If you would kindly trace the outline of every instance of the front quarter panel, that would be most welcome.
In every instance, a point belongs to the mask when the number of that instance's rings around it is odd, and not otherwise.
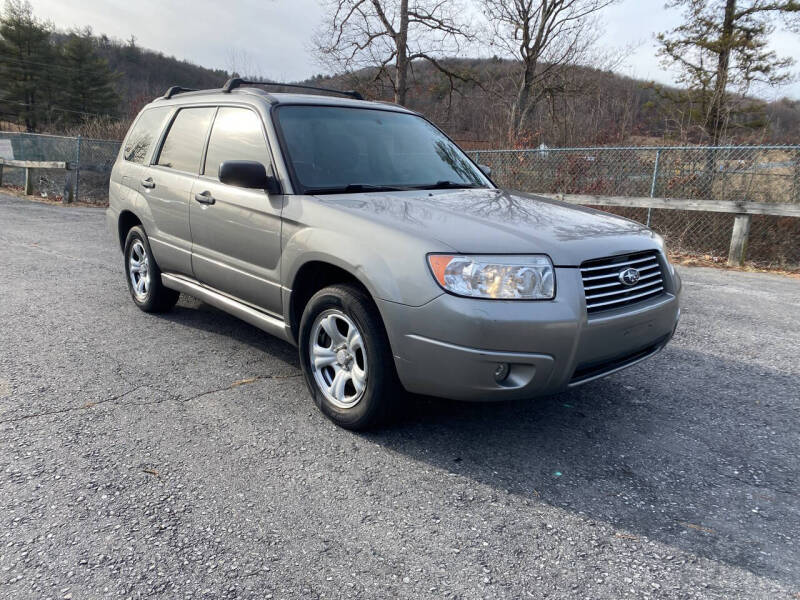
[[[319,261],[330,263],[350,273],[362,282],[375,299],[415,306],[423,305],[443,293],[427,269],[426,254],[432,251],[451,251],[452,249],[441,244],[357,215],[338,210],[334,203],[327,203],[310,196],[289,196],[283,212],[283,228],[282,277],[285,287],[292,288],[298,271],[308,262]]]

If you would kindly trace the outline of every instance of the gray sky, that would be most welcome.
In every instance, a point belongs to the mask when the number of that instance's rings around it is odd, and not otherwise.
[[[298,80],[324,70],[315,63],[309,48],[312,33],[320,23],[322,12],[317,0],[137,0],[31,0],[37,15],[51,20],[61,29],[91,25],[95,32],[122,39],[135,35],[139,45],[205,66],[254,73],[280,80]],[[634,47],[619,71],[629,75],[670,84],[672,76],[663,70],[655,54],[654,33],[672,28],[679,20],[679,12],[664,8],[664,0],[624,0],[604,11],[602,44],[612,48]],[[783,56],[800,56],[800,35],[778,31],[772,37],[773,48]],[[776,90],[756,90],[761,97],[772,99],[785,95],[800,99],[800,81]],[[800,65],[795,65],[794,74],[800,73]]]

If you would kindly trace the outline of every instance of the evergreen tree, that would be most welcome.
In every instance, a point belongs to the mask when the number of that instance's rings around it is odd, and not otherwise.
[[[785,82],[789,79],[788,67],[794,63],[793,58],[781,58],[767,48],[769,34],[773,32],[775,20],[781,17],[788,21],[800,15],[800,2],[793,0],[672,0],[667,6],[684,8],[684,22],[672,31],[658,35],[660,53],[668,65],[676,65],[680,71],[678,81],[686,86],[686,91],[668,92],[662,94],[677,105],[681,106],[691,125],[698,127],[713,145],[721,143],[731,125],[755,125],[764,122],[752,113],[763,106],[749,100],[745,97],[755,82],[774,86]]]
[[[7,0],[0,21],[0,105],[3,113],[15,116],[23,124],[28,131],[35,131],[40,124],[48,118],[53,93],[52,78],[54,73],[53,52],[51,41],[52,26],[35,18],[29,2],[20,0]]]
[[[91,29],[88,28],[80,32],[71,32],[61,48],[59,62],[62,68],[60,107],[65,111],[65,121],[77,122],[87,117],[102,115],[114,115],[117,111],[120,99],[114,88],[114,77],[106,60],[98,56],[95,47],[96,40],[92,35]]]

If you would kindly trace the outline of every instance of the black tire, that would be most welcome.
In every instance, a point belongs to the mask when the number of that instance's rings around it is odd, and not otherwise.
[[[358,287],[347,284],[338,284],[320,290],[308,301],[302,316],[299,329],[299,349],[300,361],[305,380],[315,403],[328,418],[341,427],[352,430],[362,430],[372,428],[386,421],[389,417],[396,399],[403,391],[397,377],[393,357],[387,335],[377,308],[369,296]],[[340,311],[354,323],[361,335],[367,363],[366,385],[359,401],[350,407],[344,408],[337,406],[326,397],[316,379],[310,356],[311,338],[319,315],[332,311]]]
[[[161,280],[161,272],[153,256],[146,234],[140,226],[135,226],[130,229],[126,238],[124,252],[124,271],[129,291],[134,302],[140,309],[146,312],[156,313],[168,311],[173,308],[179,297],[179,292],[170,289],[163,286]],[[140,293],[135,289],[129,267],[132,253],[140,253],[142,248],[147,260],[148,282],[146,292]]]

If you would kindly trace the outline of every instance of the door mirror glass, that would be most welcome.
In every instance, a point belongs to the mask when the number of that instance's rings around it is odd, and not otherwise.
[[[271,194],[280,193],[280,187],[275,177],[267,174],[266,169],[262,163],[256,161],[238,160],[223,161],[219,167],[218,177],[220,181],[225,184],[244,188],[257,189],[263,189]]]
[[[491,177],[491,175],[492,171],[490,167],[486,165],[478,165],[480,169],[487,177]]]

